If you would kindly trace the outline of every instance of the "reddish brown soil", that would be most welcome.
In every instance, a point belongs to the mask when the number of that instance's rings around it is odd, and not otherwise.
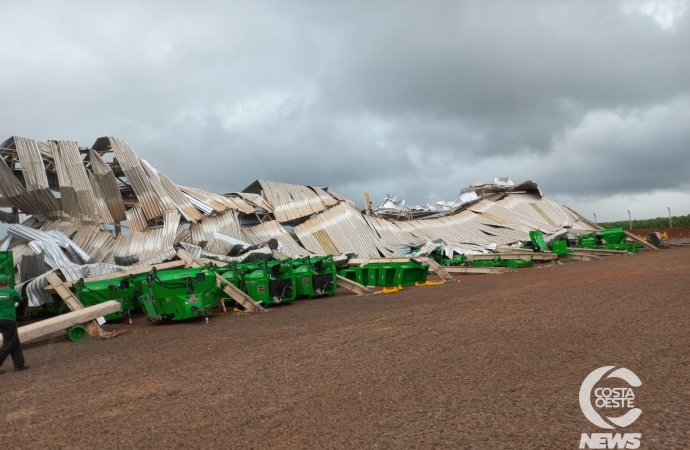
[[[666,233],[669,238],[690,238],[690,227],[682,227],[678,228],[660,228],[638,229],[629,230],[636,235],[642,237],[646,237],[650,233],[655,232]]]
[[[637,422],[620,432],[642,432],[642,449],[690,449],[690,248],[681,248],[522,270],[512,274],[465,276],[457,284],[409,289],[397,294],[360,297],[345,295],[282,306],[260,314],[215,314],[207,326],[203,321],[165,325],[150,324],[140,316],[134,325],[110,325],[111,329],[130,329],[128,334],[108,341],[90,340],[75,344],[61,338],[25,349],[30,371],[0,375],[0,441],[4,448],[318,448],[577,449],[581,433],[607,432],[587,422],[580,410],[577,397],[582,380],[594,369],[608,364],[630,368],[642,379],[642,386],[635,389],[635,405],[644,411]]]

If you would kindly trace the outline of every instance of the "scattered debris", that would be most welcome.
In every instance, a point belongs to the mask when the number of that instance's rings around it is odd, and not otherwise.
[[[392,195],[387,195],[380,207],[372,209],[367,192],[364,211],[357,210],[353,201],[326,188],[258,180],[241,191],[221,195],[177,184],[147,161],[140,159],[124,139],[101,137],[89,148],[62,139],[43,142],[13,136],[0,145],[0,209],[0,221],[11,223],[7,236],[0,241],[0,251],[14,256],[1,261],[13,275],[18,272],[17,288],[27,300],[26,309],[41,307],[63,312],[69,307],[75,313],[117,300],[121,308],[83,322],[93,335],[107,336],[99,326],[106,321],[127,318],[133,309],[142,308],[151,320],[208,317],[211,308],[230,300],[246,311],[262,311],[269,305],[334,293],[337,285],[363,296],[374,292],[367,286],[380,286],[385,294],[407,286],[427,286],[439,283],[426,281],[430,269],[445,282],[455,281],[453,274],[506,273],[541,261],[588,260],[637,249],[637,245],[626,243],[628,237],[656,250],[651,244],[627,233],[602,230],[579,214],[544,197],[537,184],[531,181],[516,184],[508,177],[496,178],[493,183],[476,182],[461,191],[454,201],[410,207]],[[74,340],[80,338],[80,327],[73,327]],[[578,248],[573,247],[572,236],[580,236]]]

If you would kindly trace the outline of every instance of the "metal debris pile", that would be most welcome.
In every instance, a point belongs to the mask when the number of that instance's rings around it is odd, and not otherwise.
[[[32,307],[52,302],[46,277],[55,271],[66,284],[123,270],[145,269],[178,258],[180,248],[196,258],[226,263],[248,263],[273,259],[333,256],[336,264],[354,260],[378,260],[410,257],[424,258],[436,252],[451,260],[459,255],[483,255],[501,248],[513,248],[530,239],[530,230],[540,230],[546,240],[567,233],[592,233],[599,228],[572,210],[544,197],[536,183],[529,181],[517,184],[505,177],[488,184],[478,182],[462,190],[455,201],[407,208],[402,201],[389,194],[379,208],[356,209],[353,201],[324,187],[257,180],[240,192],[217,194],[197,188],[179,185],[147,161],[139,158],[125,140],[102,136],[89,148],[72,141],[57,140],[42,142],[14,136],[0,145],[0,221],[11,223],[7,236],[0,240],[0,251],[12,250],[19,286]]]

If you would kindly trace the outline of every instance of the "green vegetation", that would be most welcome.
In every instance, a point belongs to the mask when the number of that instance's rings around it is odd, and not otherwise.
[[[654,228],[665,229],[669,228],[669,217],[659,217],[651,219],[632,220],[632,229],[643,229]],[[604,228],[612,228],[621,227],[627,230],[630,228],[630,224],[628,220],[620,220],[622,221],[608,222],[600,222],[598,225]],[[672,216],[673,227],[690,227],[690,215],[683,216]]]

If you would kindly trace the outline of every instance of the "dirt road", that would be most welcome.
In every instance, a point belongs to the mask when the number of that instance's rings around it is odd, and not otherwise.
[[[524,269],[512,274],[465,276],[459,283],[405,290],[398,294],[363,297],[340,295],[332,298],[298,302],[258,314],[215,314],[207,326],[203,321],[165,325],[148,324],[142,316],[132,325],[111,325],[111,329],[129,328],[130,332],[114,340],[74,343],[61,339],[29,347],[25,351],[30,371],[0,375],[0,441],[5,448],[317,448],[577,449],[582,433],[606,432],[587,422],[580,409],[577,395],[584,378],[595,368],[609,365],[626,367],[638,375],[643,384],[635,390],[635,406],[643,409],[639,420],[621,432],[642,432],[641,449],[690,449],[690,247],[566,264],[557,267]]]

